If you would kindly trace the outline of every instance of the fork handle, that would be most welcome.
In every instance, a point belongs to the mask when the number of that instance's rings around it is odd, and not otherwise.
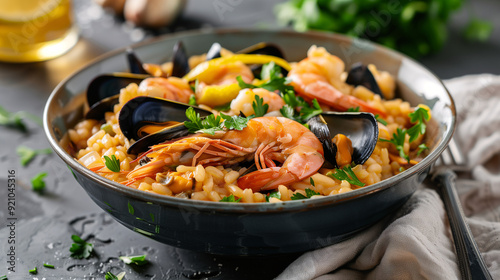
[[[432,179],[437,183],[440,194],[443,201],[450,225],[457,253],[459,268],[463,279],[493,279],[490,274],[478,249],[477,245],[465,220],[465,216],[463,212],[455,186],[456,173],[448,169],[437,170]]]

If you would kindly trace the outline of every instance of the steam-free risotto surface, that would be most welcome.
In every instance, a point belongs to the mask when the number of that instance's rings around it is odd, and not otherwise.
[[[425,123],[430,117],[430,112],[426,106],[411,107],[409,103],[395,97],[395,80],[389,73],[377,70],[374,65],[367,66],[375,79],[382,95],[376,94],[366,87],[346,83],[347,75],[343,61],[320,47],[312,46],[302,61],[285,64],[271,57],[263,61],[258,57],[243,57],[227,52],[212,65],[203,55],[190,58],[191,72],[181,78],[170,76],[171,64],[157,65],[146,65],[146,69],[155,69],[157,77],[146,79],[138,85],[133,83],[120,91],[119,102],[112,112],[106,112],[104,120],[83,120],[69,131],[69,136],[76,149],[75,157],[83,166],[108,179],[147,192],[196,200],[238,202],[276,202],[300,199],[312,199],[346,192],[379,182],[401,172],[419,162],[426,153],[425,138]],[[126,138],[121,131],[118,121],[120,110],[126,102],[138,96],[154,96],[197,105],[218,114],[220,109],[226,116],[255,115],[237,130],[223,125],[213,135],[198,131],[180,140],[154,144],[148,152],[139,154],[128,154],[127,150],[134,141]],[[337,137],[337,169],[327,163],[321,143],[304,124],[308,117],[306,107],[312,111],[319,106],[322,111],[366,111],[376,115],[378,122],[378,141],[371,155],[364,164],[355,165],[351,160],[352,148],[349,139]],[[252,71],[250,65],[264,63],[260,76]],[[284,106],[291,109],[293,120],[281,117]],[[282,86],[275,89],[261,85],[271,81]],[[111,170],[108,161],[114,161],[120,169]],[[287,95],[307,104],[294,104]],[[267,104],[266,116],[258,116]],[[288,70],[287,77],[283,76],[281,68]]]

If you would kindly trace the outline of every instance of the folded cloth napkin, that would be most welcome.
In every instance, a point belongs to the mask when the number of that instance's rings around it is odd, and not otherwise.
[[[441,200],[435,190],[422,186],[401,209],[366,230],[343,242],[306,253],[293,262],[276,279],[460,279],[460,274],[446,214]],[[455,139],[467,158],[468,176],[459,177],[456,185],[468,223],[488,268],[494,279],[500,279],[500,77],[487,74],[461,77],[444,81],[456,103],[458,124]]]

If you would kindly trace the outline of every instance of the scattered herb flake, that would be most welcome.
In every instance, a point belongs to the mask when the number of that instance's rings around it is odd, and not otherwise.
[[[111,158],[105,155],[104,154],[105,164],[106,166],[110,171],[115,172],[120,172],[120,162],[116,157],[114,154],[110,156],[112,157]]]
[[[43,265],[44,267],[54,269],[55,268],[54,265],[49,264],[45,263]]]
[[[293,90],[289,90],[283,93],[283,99],[286,104],[279,110],[283,116],[296,121],[303,124],[307,122],[311,118],[323,112],[316,99],[312,100],[312,107],[301,97],[296,96]]]
[[[37,150],[34,150],[28,147],[24,146],[18,146],[16,150],[17,153],[20,158],[21,165],[24,166],[28,165],[34,158],[36,155],[43,154],[49,154],[53,152],[50,148]]]
[[[263,98],[257,95],[254,96],[255,101],[252,102],[252,108],[253,108],[255,113],[255,117],[261,117],[265,115],[267,113],[269,106],[268,104],[264,104],[263,102]]]
[[[352,107],[347,109],[347,112],[360,112],[360,108],[359,106],[357,107]]]
[[[133,207],[130,203],[129,201],[128,203],[128,210],[129,214],[134,215],[135,211]]]
[[[45,188],[46,184],[45,185],[44,179],[48,174],[45,172],[41,172],[31,179],[32,187],[33,191],[39,192],[43,192]]]
[[[126,264],[133,264],[139,266],[141,266],[147,264],[148,262],[146,259],[146,255],[139,255],[135,256],[120,256],[119,259],[123,261]]]
[[[33,267],[35,268],[29,270],[29,273],[32,274],[37,274],[37,267]]]
[[[231,195],[223,197],[220,201],[221,202],[232,202],[236,203],[241,201],[242,198],[240,198],[236,200],[235,196],[232,193]]]
[[[418,149],[417,156],[418,156],[424,151],[430,149],[425,145],[427,144],[423,143],[418,146],[419,150]]]
[[[304,194],[298,193],[298,192],[293,195],[292,194],[291,200],[309,199],[310,198],[315,195],[320,195],[320,193],[314,191],[314,190],[307,188],[306,190],[305,188],[306,196],[302,195]]]
[[[393,133],[393,137],[389,140],[383,139],[379,139],[380,141],[385,142],[389,142],[395,145],[395,146],[399,153],[400,157],[406,159],[409,163],[410,159],[409,157],[404,151],[404,146],[406,134],[406,130],[404,130],[400,128],[398,128],[396,132],[397,133]]]
[[[315,183],[312,177],[310,177],[310,184],[315,187]]]
[[[274,191],[276,192],[272,192],[266,195],[266,201],[269,202],[270,198],[274,198],[281,199],[281,193],[278,191]]]
[[[345,167],[341,169],[337,169],[333,172],[329,171],[326,175],[332,177],[339,180],[344,180],[348,182],[352,185],[360,186],[361,187],[365,186],[365,184],[360,181],[352,170],[350,166],[345,166]]]
[[[377,121],[378,122],[382,124],[387,126],[388,125],[387,121],[386,121],[383,119],[377,114],[376,113],[375,117]]]
[[[22,112],[14,113],[9,112],[2,107],[0,105],[0,125],[3,125],[12,128],[17,129],[23,132],[27,132],[27,128],[22,117]]]
[[[115,275],[112,273],[108,271],[105,275],[105,280],[122,280],[125,274],[125,272],[122,272],[117,275]]]
[[[8,279],[6,275],[2,275],[4,276],[0,276],[0,280],[8,280]]]
[[[87,258],[90,256],[93,251],[93,244],[89,243],[88,243],[83,240],[77,235],[72,235],[71,237],[74,242],[69,250],[72,254],[71,253],[71,257],[78,259]]]
[[[281,77],[281,67],[275,64],[276,63],[272,61],[272,62],[267,63],[262,66],[261,75],[261,80],[269,80],[279,78]]]

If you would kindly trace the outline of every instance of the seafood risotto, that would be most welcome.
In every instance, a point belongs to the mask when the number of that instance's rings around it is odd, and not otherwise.
[[[74,157],[87,168],[108,179],[143,191],[189,199],[223,202],[276,202],[301,199],[309,199],[342,193],[373,184],[399,173],[421,161],[428,151],[425,141],[426,122],[430,120],[430,110],[424,105],[413,107],[407,102],[395,97],[396,83],[388,72],[380,71],[373,65],[353,65],[347,73],[343,61],[322,47],[312,46],[303,60],[291,63],[284,60],[278,50],[269,56],[268,45],[259,45],[256,49],[236,54],[219,47],[215,56],[212,48],[208,53],[188,58],[182,51],[174,51],[173,61],[160,65],[142,63],[142,68],[151,76],[126,85],[102,114],[103,118],[83,120],[67,132],[75,150]],[[336,133],[335,125],[341,123],[346,123],[343,133]],[[106,102],[109,97],[91,105],[91,110]],[[349,131],[363,129],[362,137]]]

